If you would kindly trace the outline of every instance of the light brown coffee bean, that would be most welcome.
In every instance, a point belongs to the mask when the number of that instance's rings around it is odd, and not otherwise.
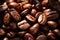
[[[31,34],[36,34],[37,33],[39,28],[39,24],[37,23],[33,25],[29,30]]]
[[[29,21],[34,22],[36,21],[36,18],[29,14],[27,15],[26,16],[26,17]]]
[[[34,40],[34,38],[30,33],[26,33],[24,37],[25,39],[26,40]]]

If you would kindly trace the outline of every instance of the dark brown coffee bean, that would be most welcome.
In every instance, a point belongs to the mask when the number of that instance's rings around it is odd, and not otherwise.
[[[7,37],[11,38],[15,36],[15,33],[14,32],[10,32],[6,34],[7,36]]]
[[[38,40],[47,40],[47,37],[44,35],[40,35],[35,39]]]
[[[16,10],[14,10],[10,12],[11,16],[17,21],[21,20],[21,16],[19,14]]]
[[[37,12],[37,10],[36,9],[32,9],[31,14],[31,15],[35,16]]]
[[[22,37],[24,36],[26,32],[24,31],[20,32],[18,32],[18,34],[21,38]]]
[[[33,6],[30,4],[24,4],[23,7],[25,10],[27,8],[31,8]]]
[[[1,36],[5,35],[5,31],[4,30],[0,28],[0,36]]]
[[[45,25],[40,27],[42,28],[41,29],[42,31],[47,33],[49,31],[49,27]]]
[[[9,40],[6,36],[3,40]]]
[[[19,4],[15,2],[12,2],[8,4],[9,7],[16,8],[20,5]]]
[[[52,31],[51,33],[51,29],[48,34],[48,38],[51,40],[55,40],[56,38],[55,39],[55,35]]]
[[[10,21],[10,14],[8,13],[6,13],[3,20],[5,24],[8,24]]]
[[[26,40],[34,40],[34,38],[31,34],[27,33],[26,33],[24,37],[25,39]]]
[[[10,24],[10,29],[14,30],[15,29],[16,31],[17,25],[16,27],[16,23],[12,22]]]
[[[19,26],[17,27],[23,30],[25,30],[29,28],[30,26],[29,22],[28,24],[26,20],[24,20],[22,21],[17,24]]]
[[[36,18],[29,14],[27,15],[26,16],[26,17],[29,21],[34,22],[36,21]]]
[[[56,14],[52,14],[47,16],[47,20],[54,20],[58,19],[59,15],[60,14],[54,13]]]
[[[60,30],[59,29],[55,29],[53,32],[59,36],[60,36]]]
[[[47,16],[45,14],[41,14],[38,19],[39,24],[45,24],[47,20]]]
[[[33,25],[29,30],[31,34],[36,34],[37,33],[39,28],[39,24],[37,23]]]
[[[50,27],[52,28],[56,28],[57,27],[57,23],[53,21],[49,21],[47,22]]]
[[[29,11],[29,9],[24,9],[26,10],[23,10],[20,14],[23,16],[27,15]]]

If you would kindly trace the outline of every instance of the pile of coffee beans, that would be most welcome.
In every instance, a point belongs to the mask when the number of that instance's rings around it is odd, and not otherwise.
[[[60,38],[60,0],[1,0],[0,3],[0,40],[59,40]]]

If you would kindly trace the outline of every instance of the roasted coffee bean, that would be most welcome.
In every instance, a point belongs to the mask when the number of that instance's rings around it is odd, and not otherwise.
[[[37,23],[33,25],[29,30],[31,34],[36,34],[37,33],[39,28],[39,24]]]
[[[19,6],[19,4],[15,2],[12,2],[7,5],[10,6],[8,7],[15,8]]]
[[[24,31],[20,32],[18,32],[18,34],[21,38],[22,37],[24,36],[26,32]]]
[[[4,30],[0,28],[0,36],[1,36],[5,35],[5,31]]]
[[[52,31],[51,33],[51,29],[48,34],[48,38],[51,40],[55,40],[56,38],[55,39],[55,35]]]
[[[24,37],[25,39],[26,40],[34,40],[34,38],[30,33],[26,33]]]
[[[1,6],[0,4],[0,12],[6,10],[8,7],[5,1]]]
[[[47,16],[47,20],[54,20],[58,19],[59,15],[57,13]]]
[[[17,24],[19,29],[25,30],[29,28],[30,26],[30,24],[25,20],[22,21]]]
[[[26,16],[26,17],[29,21],[34,22],[36,21],[36,18],[29,14],[27,15]]]
[[[23,10],[20,14],[23,16],[27,15],[29,11],[29,9],[24,9],[26,10]]]
[[[44,35],[40,35],[35,39],[38,40],[47,40],[47,37]]]
[[[8,24],[10,21],[10,14],[8,13],[6,13],[3,20],[5,24]]]
[[[44,14],[40,14],[38,20],[39,24],[45,24],[47,20],[47,16]]]
[[[47,15],[51,14],[50,11],[51,13],[51,9],[46,9],[42,12]]]
[[[6,36],[3,40],[9,40]]]
[[[7,37],[11,38],[15,36],[15,33],[14,32],[10,32],[6,34],[7,36]]]
[[[47,22],[50,27],[52,28],[56,28],[57,27],[57,23],[53,21],[49,21]]]
[[[35,16],[37,12],[36,9],[32,9],[31,14],[31,15]]]
[[[41,29],[42,31],[47,33],[49,31],[49,27],[45,25],[40,27],[42,28]]]
[[[46,5],[48,2],[48,0],[43,0],[42,3],[42,5]]]
[[[42,15],[42,12],[37,12],[35,16],[37,19],[41,13]]]
[[[14,2],[14,0],[6,0],[7,4],[8,3]]]
[[[19,14],[16,10],[14,10],[10,12],[11,16],[17,21],[21,20],[21,16]]]
[[[60,36],[60,30],[59,29],[55,29],[53,32],[59,36]]]
[[[14,30],[15,29],[16,31],[17,25],[16,27],[16,23],[12,22],[10,24],[10,29]]]
[[[23,7],[25,10],[27,8],[31,8],[33,6],[30,4],[24,4]]]

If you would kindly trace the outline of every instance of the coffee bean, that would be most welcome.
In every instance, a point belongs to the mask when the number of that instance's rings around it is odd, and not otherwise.
[[[34,38],[30,33],[26,33],[24,37],[25,39],[26,40],[34,40]]]
[[[10,32],[6,34],[7,36],[7,37],[11,38],[15,36],[15,33],[14,32]]]
[[[0,28],[0,36],[1,36],[5,35],[5,31],[4,30]]]
[[[55,29],[53,32],[59,36],[60,36],[60,30],[59,29]]]
[[[6,36],[3,40],[9,40]]]
[[[21,20],[21,16],[19,14],[16,10],[14,10],[10,12],[11,16],[17,21]]]
[[[48,38],[51,40],[55,40],[56,38],[55,39],[55,35],[52,31],[51,33],[51,29],[48,34]]]
[[[38,22],[41,24],[45,24],[47,20],[47,18],[45,14],[41,14],[38,19]]]
[[[57,23],[53,21],[49,21],[47,22],[50,27],[52,28],[56,28],[57,27]]]
[[[26,32],[24,31],[20,32],[18,32],[18,34],[21,38],[22,37],[24,36]]]
[[[25,30],[29,28],[30,26],[30,24],[25,20],[22,21],[17,24],[19,26],[17,27],[23,30]]]
[[[30,4],[24,4],[23,7],[25,10],[27,8],[31,8],[33,6]]]
[[[8,3],[14,2],[14,0],[6,0],[7,4]]]
[[[37,23],[33,25],[29,30],[31,34],[36,34],[37,33],[39,28],[39,24]]]
[[[42,15],[42,12],[37,12],[35,16],[37,19],[41,13]]]
[[[10,6],[8,7],[15,8],[19,6],[19,4],[15,2],[12,2],[7,5]]]
[[[58,19],[59,15],[57,13],[47,16],[47,20],[54,20]]]
[[[36,21],[36,18],[29,14],[27,15],[26,16],[26,17],[29,21],[34,22]]]
[[[47,40],[47,37],[44,35],[40,35],[35,39],[38,40]]]
[[[23,16],[27,15],[29,11],[29,9],[24,9],[26,10],[23,10],[20,14]]]
[[[5,11],[8,7],[5,1],[1,6],[0,4],[0,12],[3,11]]]
[[[31,15],[35,16],[37,12],[36,9],[32,9],[31,14]]]
[[[16,23],[12,22],[10,24],[10,29],[14,30],[15,29],[16,31],[17,25],[16,27]]]
[[[8,13],[6,13],[3,20],[5,24],[8,24],[10,21],[10,14]]]
[[[42,5],[46,5],[48,2],[48,0],[43,0],[42,3]]]

